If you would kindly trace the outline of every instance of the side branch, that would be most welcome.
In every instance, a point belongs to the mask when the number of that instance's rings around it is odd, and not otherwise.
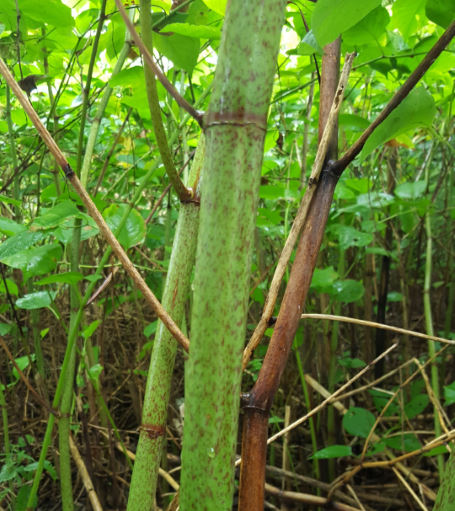
[[[183,98],[161,70],[155,62],[152,56],[139,36],[133,24],[129,18],[120,0],[115,0],[118,9],[133,39],[143,56],[146,63],[156,76],[163,86],[182,108],[188,112],[198,123],[202,128],[202,120],[203,116],[201,112],[199,112]]]
[[[450,42],[455,35],[455,21],[453,21],[420,63],[417,67],[391,99],[378,116],[362,134],[358,139],[334,165],[333,171],[339,175],[341,174],[360,152],[368,139],[376,127],[382,123],[390,114],[406,97],[419,81],[425,73]]]
[[[0,72],[15,94],[27,114],[32,121],[40,135],[59,165],[62,169],[66,177],[71,183],[86,207],[88,212],[95,221],[104,237],[134,282],[137,287],[143,294],[146,300],[180,345],[187,351],[189,350],[189,341],[169,315],[155,296],[129,258],[125,251],[112,232],[75,173],[74,173],[65,157],[53,138],[41,121],[27,98],[23,93],[3,60],[0,57]]]
[[[303,197],[289,234],[277,265],[267,297],[261,318],[246,347],[243,354],[243,370],[247,366],[252,353],[259,343],[268,325],[274,309],[282,279],[292,253],[295,244],[307,217],[308,212],[324,163],[331,138],[341,105],[344,93],[355,54],[351,53],[346,55],[345,63],[340,78],[339,83],[322,137],[317,152],[309,180],[307,189]]]

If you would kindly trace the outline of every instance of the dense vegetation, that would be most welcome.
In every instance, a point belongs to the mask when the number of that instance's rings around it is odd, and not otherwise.
[[[152,10],[145,0],[140,2],[122,1],[142,38],[178,94],[156,82],[130,35],[114,0],[2,0],[0,7],[0,55],[139,273],[191,342],[221,320],[203,316],[208,307],[196,291],[206,285],[208,301],[228,307],[222,326],[244,347],[259,323],[276,265],[302,199],[317,152],[320,112],[331,108],[320,92],[322,49],[341,36],[341,65],[348,53],[357,52],[338,119],[338,140],[331,149],[334,161],[359,138],[455,19],[454,0],[337,0],[297,0],[287,3],[278,56],[268,68],[257,51],[254,62],[239,54],[239,72],[248,88],[264,80],[264,98],[271,89],[263,149],[258,120],[236,132],[237,116],[228,121],[213,114],[205,124],[205,134],[229,124],[229,136],[217,147],[214,134],[205,148],[201,118],[188,112],[177,96],[202,113],[223,105],[221,79],[214,80],[216,64],[230,57],[222,31],[226,4],[221,0],[152,0]],[[454,108],[455,44],[450,42],[418,83],[371,136],[338,181],[310,289],[302,312],[309,315],[300,321],[269,417],[269,437],[313,410],[313,414],[268,445],[266,473],[266,509],[300,509],[334,500],[340,509],[391,510],[432,509],[447,465],[450,441],[455,437],[451,417],[455,396],[454,350],[447,340],[455,339],[455,256]],[[240,380],[241,355],[226,341],[199,349],[196,367],[157,318],[165,319],[105,239],[94,219],[5,80],[0,83],[0,351],[0,404],[2,409],[0,499],[1,509],[149,509],[155,497],[158,508],[170,507],[182,481],[183,509],[194,509],[184,487],[194,473],[187,453],[180,478],[185,392],[214,394],[215,414],[238,416],[238,388],[219,396],[216,382],[226,385],[220,364],[233,349]],[[200,190],[214,186],[204,171],[219,171],[231,161],[251,161],[252,171],[226,170],[255,190],[254,163],[262,167],[257,199],[236,189],[240,210],[216,215],[218,239],[231,229],[238,232],[237,243],[252,251],[241,256],[245,270],[222,274],[240,252],[233,239],[217,254],[219,270],[204,276],[214,249],[200,241],[196,254]],[[248,392],[256,380],[274,329],[273,318],[241,377],[242,392]],[[206,448],[207,492],[219,499],[216,459],[223,460],[219,445]],[[185,424],[195,444],[207,441],[195,433],[211,412],[204,403],[191,406]],[[236,36],[239,47],[261,37],[243,27]],[[348,322],[350,318],[400,327],[404,332]],[[277,317],[289,274],[286,270],[273,314]],[[235,11],[241,3],[231,0],[229,23],[241,25]],[[229,183],[213,200],[214,209],[232,189]],[[200,240],[209,231],[209,212],[201,220]],[[197,371],[210,372],[209,389]],[[234,438],[238,435],[236,419],[229,420]],[[234,465],[221,461],[230,477]],[[247,299],[246,334],[242,306]],[[131,480],[135,453],[138,474]],[[227,72],[225,90],[235,80]],[[227,484],[226,494],[232,499],[233,484]],[[314,410],[335,391],[332,401]],[[199,405],[205,418],[195,417]]]

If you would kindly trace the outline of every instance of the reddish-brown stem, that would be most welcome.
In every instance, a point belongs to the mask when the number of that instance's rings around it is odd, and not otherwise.
[[[266,452],[268,415],[286,363],[298,325],[302,311],[302,307],[308,291],[322,240],[325,226],[329,213],[334,190],[338,179],[330,170],[324,170],[322,174],[315,193],[298,247],[288,283],[269,347],[255,385],[252,390],[245,398],[242,449],[242,465],[240,479],[239,508],[242,511],[258,511],[263,509],[264,463]]]
[[[320,142],[328,119],[334,97],[337,89],[339,77],[341,38],[339,36],[336,40],[324,47],[324,54],[322,60],[322,67],[320,87],[320,100],[319,115],[318,138]],[[338,133],[338,122],[336,122],[328,146],[326,156],[326,160],[335,160],[337,157]]]

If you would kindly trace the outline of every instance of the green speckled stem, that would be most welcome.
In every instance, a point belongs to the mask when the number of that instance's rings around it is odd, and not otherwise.
[[[200,224],[194,286],[194,299],[191,326],[191,346],[185,374],[185,414],[180,503],[180,510],[231,510],[234,487],[234,461],[237,436],[242,359],[245,331],[251,260],[266,121],[286,1],[272,0],[250,2],[232,0],[228,5],[209,111],[205,119],[207,146],[202,178]]]
[[[127,511],[153,510],[157,481],[157,477],[161,459],[163,442],[166,429],[167,411],[177,344],[172,335],[160,321],[151,357],[144,399],[141,430],[132,477]],[[164,307],[177,323],[181,323],[190,288],[190,283],[195,257],[199,219],[199,205],[194,203],[185,203],[181,205],[162,302]],[[199,175],[204,153],[204,137],[201,135],[189,178],[190,184]]]

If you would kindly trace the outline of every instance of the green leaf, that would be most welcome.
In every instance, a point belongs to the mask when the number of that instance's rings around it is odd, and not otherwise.
[[[333,288],[333,284],[338,277],[337,273],[332,266],[322,269],[316,268],[314,271],[311,283],[311,289],[312,289],[319,293],[330,293]]]
[[[9,294],[12,295],[17,296],[18,294],[18,288],[15,282],[7,278],[6,277],[5,281],[2,278],[0,281],[0,294],[6,294],[8,289]],[[6,280],[6,285],[5,287],[5,282]]]
[[[11,324],[1,323],[0,321],[0,335],[4,336],[10,332],[12,328],[12,326]]]
[[[436,113],[436,109],[433,97],[422,86],[417,89],[414,89],[390,115],[373,132],[365,144],[359,156],[360,161],[364,160],[371,152],[379,146],[403,133],[413,130],[417,127],[431,125],[433,119]]]
[[[92,322],[83,330],[82,335],[86,340],[91,337],[97,328],[101,323],[101,320],[96,320]]]
[[[409,433],[405,433],[385,439],[385,442],[388,447],[401,451],[407,452],[411,452],[415,450],[420,449],[422,446],[415,434]]]
[[[21,0],[20,5],[21,13],[25,14],[26,17],[37,22],[36,28],[45,23],[57,27],[64,27],[69,28],[74,26],[74,20],[71,11],[72,10],[59,0],[47,0],[44,2],[36,2],[36,0]]]
[[[74,217],[79,215],[79,211],[74,203],[69,200],[64,200],[55,206],[42,212],[41,216],[36,217],[32,225],[31,229],[49,229],[60,225],[67,217]]]
[[[427,0],[425,9],[427,17],[432,21],[437,24],[445,28],[447,28],[451,22],[455,17],[455,0]]]
[[[62,249],[59,244],[54,243],[52,244],[30,248],[1,259],[3,263],[14,268],[29,272],[32,275],[40,275],[52,271],[56,266],[58,261],[61,257]]]
[[[17,300],[16,301],[16,306],[20,308],[30,310],[42,308],[49,306],[51,304],[53,297],[51,293],[44,291],[40,291],[27,294]]]
[[[393,6],[393,12],[390,29],[398,29],[405,39],[406,39],[418,29],[417,16],[423,15],[423,10],[426,0],[396,0]]]
[[[327,447],[317,451],[308,459],[325,459],[338,458],[352,455],[352,449],[350,446],[342,445],[334,445]]]
[[[184,70],[191,74],[196,64],[199,53],[200,45],[199,39],[194,38],[181,35],[176,33],[172,35],[166,35],[153,33],[153,41],[154,45],[158,51],[174,63],[176,67]]]
[[[118,240],[126,250],[127,249],[139,243],[144,239],[146,230],[145,226],[145,222],[141,215],[134,209],[131,210],[125,223],[117,237]],[[129,208],[129,206],[125,204],[118,205],[114,204],[104,210],[103,215],[107,223],[113,232],[116,232],[123,216]]]
[[[445,406],[448,406],[455,403],[455,381],[450,384],[445,386],[444,385],[444,390]]]
[[[98,380],[100,375],[103,370],[103,366],[101,364],[97,363],[88,369],[88,373],[90,380],[94,381]]]
[[[26,230],[28,231],[21,232],[13,236],[0,244],[0,261],[3,261],[6,257],[14,255],[30,247],[34,244],[43,239],[44,234],[40,232],[33,232]]]
[[[19,488],[14,503],[14,511],[26,511],[29,497],[31,490],[31,485],[24,485]],[[32,500],[32,506],[35,507],[38,502],[37,496],[35,495]]]
[[[394,191],[395,195],[401,199],[408,200],[414,200],[424,195],[426,188],[426,182],[422,180],[420,181],[404,183],[397,186]]]
[[[335,292],[331,293],[334,297],[336,301],[343,303],[349,303],[354,302],[358,300],[363,297],[364,291],[364,287],[362,282],[350,279],[337,281],[333,285],[334,291]]]
[[[226,8],[227,0],[203,0],[206,5],[211,9],[217,13],[224,16]]]
[[[376,45],[380,46],[380,40],[382,35],[385,40],[386,31],[386,27],[389,22],[390,17],[387,11],[384,7],[380,6],[370,12],[354,26],[345,32],[343,34],[343,43],[353,46],[370,44],[368,45]]]
[[[423,453],[423,456],[429,457],[438,455],[439,454],[447,454],[448,452],[447,448],[445,445],[441,445],[434,448],[427,452]]]
[[[363,247],[369,245],[373,240],[373,235],[370,233],[364,233],[354,228],[354,227],[341,224],[335,224],[331,229],[338,237],[340,249],[345,250],[353,246],[359,247]]]
[[[65,272],[46,277],[35,282],[36,285],[46,285],[56,283],[60,283],[75,284],[84,278],[82,274],[78,272]]]
[[[221,29],[216,27],[186,23],[170,23],[163,28],[161,32],[171,32],[193,38],[214,39],[219,39],[221,36]]]
[[[311,27],[318,42],[321,47],[335,40],[341,34],[358,23],[361,20],[371,11],[381,4],[381,0],[363,0],[361,3],[356,0],[318,0],[312,16],[312,25]]]
[[[347,433],[352,435],[361,437],[366,438],[370,432],[375,422],[375,418],[373,414],[369,411],[363,408],[351,407],[346,413],[343,417],[342,422],[343,427]]]
[[[26,230],[26,227],[22,224],[20,224],[9,218],[0,217],[0,232],[8,236],[12,236]]]
[[[429,402],[429,398],[427,394],[417,394],[407,403],[405,404],[404,411],[408,419],[411,419],[415,417],[419,414],[422,413],[427,406]]]

